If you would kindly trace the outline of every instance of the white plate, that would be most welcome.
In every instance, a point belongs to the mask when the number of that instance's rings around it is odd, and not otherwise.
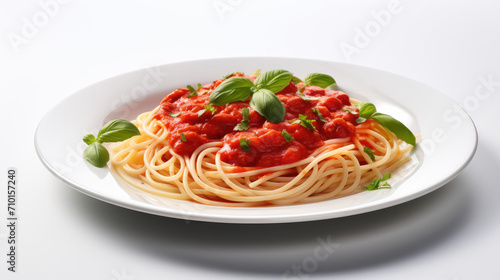
[[[474,125],[467,113],[451,100],[433,88],[402,76],[356,65],[316,60],[287,58],[251,57],[247,58],[228,58],[193,61],[157,66],[124,74],[96,83],[73,94],[56,106],[41,120],[35,136],[36,149],[41,160],[51,172],[74,188],[86,194],[110,203],[139,211],[165,216],[193,220],[234,223],[280,223],[327,219],[363,213],[384,208],[408,201],[428,193],[447,183],[464,168],[474,155],[477,143],[477,133]],[[421,142],[416,149],[413,166],[402,171],[404,176],[393,182],[393,189],[364,192],[350,196],[317,203],[289,206],[248,208],[207,206],[185,201],[161,198],[132,189],[118,183],[107,168],[95,168],[82,159],[81,154],[86,145],[82,140],[83,135],[96,132],[107,121],[118,118],[133,119],[140,113],[150,110],[157,106],[166,93],[187,84],[208,83],[229,73],[239,71],[250,73],[259,68],[264,71],[274,69],[287,69],[300,78],[311,72],[327,73],[335,78],[341,89],[353,97],[374,103],[379,111],[389,114],[406,124],[416,134],[421,134]]]

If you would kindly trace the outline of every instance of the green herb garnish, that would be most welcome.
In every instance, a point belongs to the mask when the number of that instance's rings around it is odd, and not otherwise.
[[[205,108],[199,111],[198,112],[198,117],[201,117],[206,111],[210,111],[212,114],[213,116],[216,112],[218,110],[214,107],[208,104],[203,107]]]
[[[285,109],[282,103],[275,94],[285,88],[291,81],[293,74],[285,70],[271,70],[259,75],[253,83],[249,78],[239,77],[234,77],[226,80],[219,85],[212,93],[209,99],[209,104],[218,105],[222,105],[238,101],[246,101],[251,95],[250,105],[253,109],[266,118],[269,122],[278,123],[284,120],[285,113]]]
[[[245,152],[249,152],[250,150],[250,140],[245,138],[242,138],[239,140],[240,144],[240,145]]]
[[[300,123],[303,127],[307,128],[307,129],[315,131],[316,129],[312,123],[312,120],[308,120],[306,115],[299,114],[299,119],[291,122],[292,124],[296,123]]]
[[[269,121],[273,123],[277,123],[282,122],[286,114],[286,110],[284,106],[277,96],[271,90],[265,89],[261,89],[254,93],[250,101],[249,105],[256,111],[263,116]]]
[[[328,75],[319,73],[311,73],[307,75],[306,76],[304,80],[304,86],[314,85],[325,89],[329,89],[336,90],[337,86],[336,82],[334,78]]]
[[[264,73],[260,75],[256,78],[255,83],[257,89],[266,89],[276,93],[282,90],[289,85],[290,81],[292,80],[293,74],[288,71],[279,69],[281,70],[271,70]]]
[[[104,167],[109,160],[110,156],[108,151],[107,150],[101,143],[97,142],[93,142],[84,150],[83,154],[84,158],[88,161],[93,165],[100,168]]]
[[[359,111],[359,118],[363,120],[362,121],[356,122],[361,123],[365,121],[365,120],[370,118],[376,111],[376,106],[371,103],[366,102],[362,102],[360,103],[355,105],[355,107],[357,107]]]
[[[181,131],[180,136],[182,142],[187,142],[187,140],[184,134],[184,132],[183,134]]]
[[[210,111],[212,114],[213,115],[216,113],[217,109],[209,104],[208,104],[204,106],[205,110]]]
[[[123,119],[118,119],[108,122],[105,126],[99,130],[97,137],[91,134],[86,135],[82,138],[84,142],[89,145],[84,151],[83,154],[84,158],[96,167],[104,167],[109,160],[109,153],[102,144],[106,142],[119,142],[140,134],[139,129],[132,123]]]
[[[219,85],[211,94],[209,100],[209,104],[215,105],[219,106],[239,101],[246,101],[252,92],[250,88],[254,87],[254,83],[247,78],[243,77],[233,77],[226,80]]]
[[[96,141],[100,143],[107,142],[116,142],[123,141],[131,137],[136,135],[140,135],[138,128],[132,123],[126,120],[122,119],[118,119],[109,122],[99,131],[97,136]]]
[[[202,87],[203,86],[199,83],[198,84],[198,88],[196,90],[190,85],[185,86],[190,90],[190,94],[187,95],[188,98],[190,98],[194,96],[197,96],[197,91],[199,91]]]
[[[316,108],[314,108],[313,111],[319,118],[321,121],[326,123],[328,122],[324,117],[322,113]]]
[[[302,80],[295,76],[293,76],[292,79],[292,81],[295,85],[299,83],[300,82],[304,82]]]
[[[185,86],[190,90],[190,93],[186,96],[189,98],[190,98],[197,95],[196,90],[190,85]]]
[[[241,77],[233,77],[226,80],[219,85],[211,94],[209,100],[209,104],[216,105],[223,105],[239,101],[245,101],[250,97],[250,106],[267,120],[274,123],[278,123],[283,121],[286,113],[285,107],[276,95],[276,93],[282,90],[292,81],[297,84],[300,80],[287,70],[271,70],[259,75],[253,83],[249,78]],[[405,125],[388,115],[376,112],[375,106],[370,103],[363,102],[355,105],[359,110],[359,117],[356,122],[361,123],[371,118],[395,134],[397,137],[411,145],[416,146],[416,140],[414,135]],[[311,85],[317,86],[328,89],[336,89],[337,85],[335,79],[329,75],[318,73],[309,73],[304,80],[304,86]],[[300,120],[301,124],[308,129],[315,130],[310,120],[303,116]],[[318,98],[307,96],[299,91],[297,95],[306,100],[313,100]],[[327,122],[319,113],[319,111],[314,110],[322,122]],[[356,112],[348,107],[342,109],[356,115]],[[243,123],[238,129],[245,129],[245,124]],[[194,89],[190,88],[192,95]]]
[[[364,188],[364,190],[373,191],[371,190],[383,189],[387,189],[391,188],[391,185],[386,182],[385,183],[381,185],[382,182],[386,181],[391,178],[391,174],[390,173],[386,173],[383,177],[382,179],[378,178],[373,179],[371,183]]]
[[[363,150],[370,158],[373,161],[375,161],[375,156],[372,150],[369,148],[365,146]]]
[[[415,147],[416,145],[416,139],[414,135],[404,124],[399,121],[388,115],[376,112],[376,107],[372,103],[364,102],[355,105],[359,110],[359,117],[356,121],[357,123],[361,123],[371,118],[395,134],[398,138]]]
[[[284,128],[282,131],[282,135],[288,143],[289,142],[290,142],[294,140],[294,137],[289,134]]]
[[[176,113],[170,113],[168,114],[172,117],[176,117],[180,115],[182,113],[178,112]]]
[[[91,134],[88,134],[83,137],[83,141],[88,145],[92,144],[92,143],[96,142],[96,140],[95,136]]]
[[[416,139],[414,135],[404,124],[399,121],[388,115],[377,112],[371,116],[371,118],[395,134],[398,138],[415,147],[416,145]]]
[[[237,131],[244,131],[249,129],[249,108],[245,107],[244,109],[243,107],[241,111],[242,115],[242,120],[239,124],[235,126],[234,130]]]

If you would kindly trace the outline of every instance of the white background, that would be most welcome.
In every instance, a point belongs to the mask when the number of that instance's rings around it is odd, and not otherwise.
[[[251,1],[247,0],[167,1],[70,1],[64,4],[48,0],[32,1],[4,1],[0,2],[0,110],[2,119],[0,173],[5,175],[8,167],[17,167],[19,179],[18,273],[10,273],[4,260],[0,265],[1,279],[78,279],[281,279],[292,266],[302,266],[302,275],[290,275],[290,279],[499,279],[498,260],[500,228],[500,213],[498,173],[500,165],[498,110],[500,103],[500,3],[496,1]],[[458,177],[437,191],[405,204],[372,213],[338,219],[303,223],[268,225],[235,225],[192,222],[154,216],[127,210],[98,201],[71,189],[47,171],[36,156],[33,143],[34,130],[43,115],[60,101],[79,89],[106,78],[144,67],[178,61],[230,56],[280,56],[319,59],[353,63],[378,68],[410,77],[435,87],[464,107],[474,120],[479,134],[479,145],[475,158]],[[319,245],[318,238],[334,243],[335,247],[327,259],[310,261]],[[3,221],[0,230],[0,260],[6,259],[7,229]],[[6,186],[0,193],[0,217],[6,217]],[[347,44],[357,49],[355,53],[345,51]],[[486,88],[480,79],[495,81]],[[388,13],[381,25],[375,18]],[[362,42],[360,32],[366,33],[370,33]]]

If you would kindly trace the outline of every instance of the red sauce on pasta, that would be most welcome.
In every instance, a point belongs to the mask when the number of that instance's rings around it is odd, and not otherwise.
[[[285,118],[283,122],[275,124],[268,121],[249,106],[249,101],[232,103],[220,106],[213,106],[216,110],[213,114],[210,110],[203,111],[212,91],[226,79],[220,79],[202,87],[196,96],[188,97],[190,90],[183,88],[178,89],[169,94],[162,100],[160,108],[155,117],[163,122],[169,131],[168,143],[175,153],[189,156],[202,144],[212,141],[222,141],[223,145],[220,151],[221,160],[232,165],[243,167],[266,167],[292,163],[305,158],[315,150],[323,145],[325,140],[354,136],[358,110],[350,103],[348,95],[339,91],[327,90],[314,86],[307,86],[300,91],[311,100],[305,100],[297,94],[300,83],[296,85],[291,82],[286,88],[276,94],[283,104],[286,110]],[[249,107],[249,129],[245,131],[234,131],[235,126],[242,121],[241,108]],[[306,128],[298,122],[299,114],[306,116],[315,129]],[[242,138],[248,139],[250,143],[250,151],[244,151],[240,144]],[[283,128],[294,138],[288,143],[282,134]],[[324,121],[320,119],[317,112],[321,113]],[[255,76],[244,76],[253,80]],[[243,76],[237,73],[232,76]]]

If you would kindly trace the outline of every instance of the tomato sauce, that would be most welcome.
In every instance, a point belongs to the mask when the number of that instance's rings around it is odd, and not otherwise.
[[[218,106],[213,106],[216,110],[213,114],[210,110],[203,111],[212,91],[226,79],[220,79],[202,87],[195,96],[188,98],[190,91],[186,88],[180,88],[167,95],[161,102],[160,108],[155,117],[164,123],[170,132],[168,143],[177,154],[189,156],[201,145],[210,141],[222,141],[223,145],[220,151],[221,160],[234,166],[247,167],[268,167],[292,163],[308,157],[314,150],[323,145],[325,140],[337,138],[351,137],[355,135],[355,121],[359,116],[357,108],[350,103],[348,95],[339,91],[327,90],[314,86],[306,86],[301,90],[303,97],[297,95],[302,83],[296,85],[291,82],[286,88],[276,94],[283,104],[286,110],[285,118],[283,122],[275,124],[268,121],[249,106],[249,100]],[[245,131],[234,131],[235,126],[242,121],[241,108],[249,107],[249,129]],[[300,122],[294,122],[299,119],[299,114],[307,116],[314,126],[314,130],[302,126]],[[242,138],[248,139],[250,143],[250,151],[244,151],[239,142]],[[283,128],[293,137],[293,141],[287,142],[282,133]],[[326,122],[322,121],[314,109],[321,113]],[[256,76],[244,76],[250,79],[255,80]],[[237,73],[232,77],[244,75]],[[304,100],[305,95],[308,100]]]

